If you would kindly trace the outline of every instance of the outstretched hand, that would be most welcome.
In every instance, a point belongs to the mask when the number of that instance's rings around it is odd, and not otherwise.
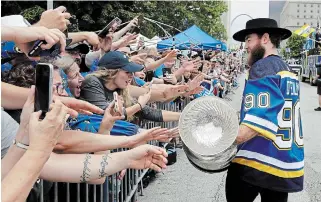
[[[159,147],[154,146],[152,145],[148,145],[146,144],[127,151],[125,152],[128,152],[129,168],[136,169],[152,169],[158,172],[162,171],[161,170],[166,168],[167,161],[166,157],[168,156],[165,150]]]
[[[92,115],[93,113],[100,114],[104,114],[104,110],[100,109],[100,108],[85,101],[69,97],[62,97],[56,96],[55,95],[54,100],[60,100],[63,104],[69,108],[68,111],[68,112],[72,117],[76,117],[78,116],[78,112],[81,113],[89,115]]]
[[[109,132],[110,132],[114,124],[117,120],[121,120],[125,118],[121,113],[117,112],[114,111],[115,104],[114,100],[106,109],[99,129],[99,133],[101,133],[103,134],[108,131]],[[120,109],[122,109],[122,106],[119,106]]]
[[[168,129],[159,127],[156,127],[149,129],[138,134],[130,137],[131,139],[132,144],[131,147],[135,147],[139,145],[146,144],[148,141],[161,139],[165,137],[167,137],[168,131],[169,133]]]

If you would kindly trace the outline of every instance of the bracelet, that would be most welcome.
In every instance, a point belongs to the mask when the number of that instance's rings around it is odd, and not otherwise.
[[[29,148],[29,145],[26,145],[22,143],[18,142],[14,139],[13,141],[13,145],[17,146],[19,148],[26,150]]]
[[[138,102],[137,103],[140,107],[142,111],[143,109],[142,105]]]

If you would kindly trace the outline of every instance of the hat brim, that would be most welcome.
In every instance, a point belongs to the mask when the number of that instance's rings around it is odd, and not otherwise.
[[[264,32],[269,33],[276,33],[280,35],[282,41],[288,38],[292,35],[292,32],[290,30],[282,28],[277,28],[265,27],[261,27],[263,28],[248,29],[244,29],[235,33],[233,36],[233,39],[240,42],[245,42],[245,37],[250,34],[256,33],[260,33]]]
[[[142,71],[144,67],[141,65],[131,62],[125,66],[120,69],[122,69],[128,72],[134,73],[137,72]]]

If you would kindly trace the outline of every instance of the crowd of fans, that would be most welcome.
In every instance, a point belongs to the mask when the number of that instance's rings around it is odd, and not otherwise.
[[[228,53],[217,50],[205,50],[197,49],[189,50],[187,54],[175,49],[167,50],[158,50],[154,47],[146,47],[140,42],[134,51],[129,45],[137,40],[137,33],[130,33],[139,21],[136,17],[124,27],[111,26],[106,35],[101,37],[95,32],[84,32],[70,33],[66,32],[69,22],[70,15],[62,5],[54,10],[48,10],[43,13],[39,22],[31,25],[20,16],[3,16],[1,29],[2,47],[1,117],[2,127],[1,137],[2,179],[2,201],[36,201],[38,197],[30,196],[38,179],[54,182],[59,182],[103,184],[107,176],[119,172],[121,178],[127,168],[138,169],[151,169],[159,171],[166,168],[167,152],[163,148],[147,144],[151,140],[162,142],[174,141],[179,135],[177,127],[170,129],[157,127],[148,130],[139,127],[143,120],[158,122],[179,121],[180,113],[158,109],[151,103],[160,102],[165,103],[172,102],[176,103],[186,99],[195,99],[202,96],[218,96],[222,98],[238,85],[236,81],[237,74],[241,71],[241,61],[236,53]],[[39,63],[48,63],[53,65],[54,69],[52,86],[53,98],[50,110],[43,120],[39,119],[41,112],[34,112],[35,92],[35,66]],[[28,53],[35,42],[40,40],[46,41],[40,48],[47,50],[59,44],[59,54],[39,57],[28,57]],[[117,148],[132,148],[121,152],[108,152]],[[119,95],[115,101],[115,91]],[[11,45],[13,50],[5,49]]]

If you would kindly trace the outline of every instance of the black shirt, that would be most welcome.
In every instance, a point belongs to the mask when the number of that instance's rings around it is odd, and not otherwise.
[[[103,80],[100,79],[95,76],[91,75],[86,77],[81,86],[80,99],[84,100],[104,110],[108,107],[109,103],[113,102],[113,92],[115,91],[112,91],[106,88],[103,84]],[[157,122],[163,122],[162,112],[161,110],[152,108],[148,106],[145,106],[142,111],[138,112],[139,117],[145,119]],[[118,91],[119,94],[119,90],[115,90]]]

